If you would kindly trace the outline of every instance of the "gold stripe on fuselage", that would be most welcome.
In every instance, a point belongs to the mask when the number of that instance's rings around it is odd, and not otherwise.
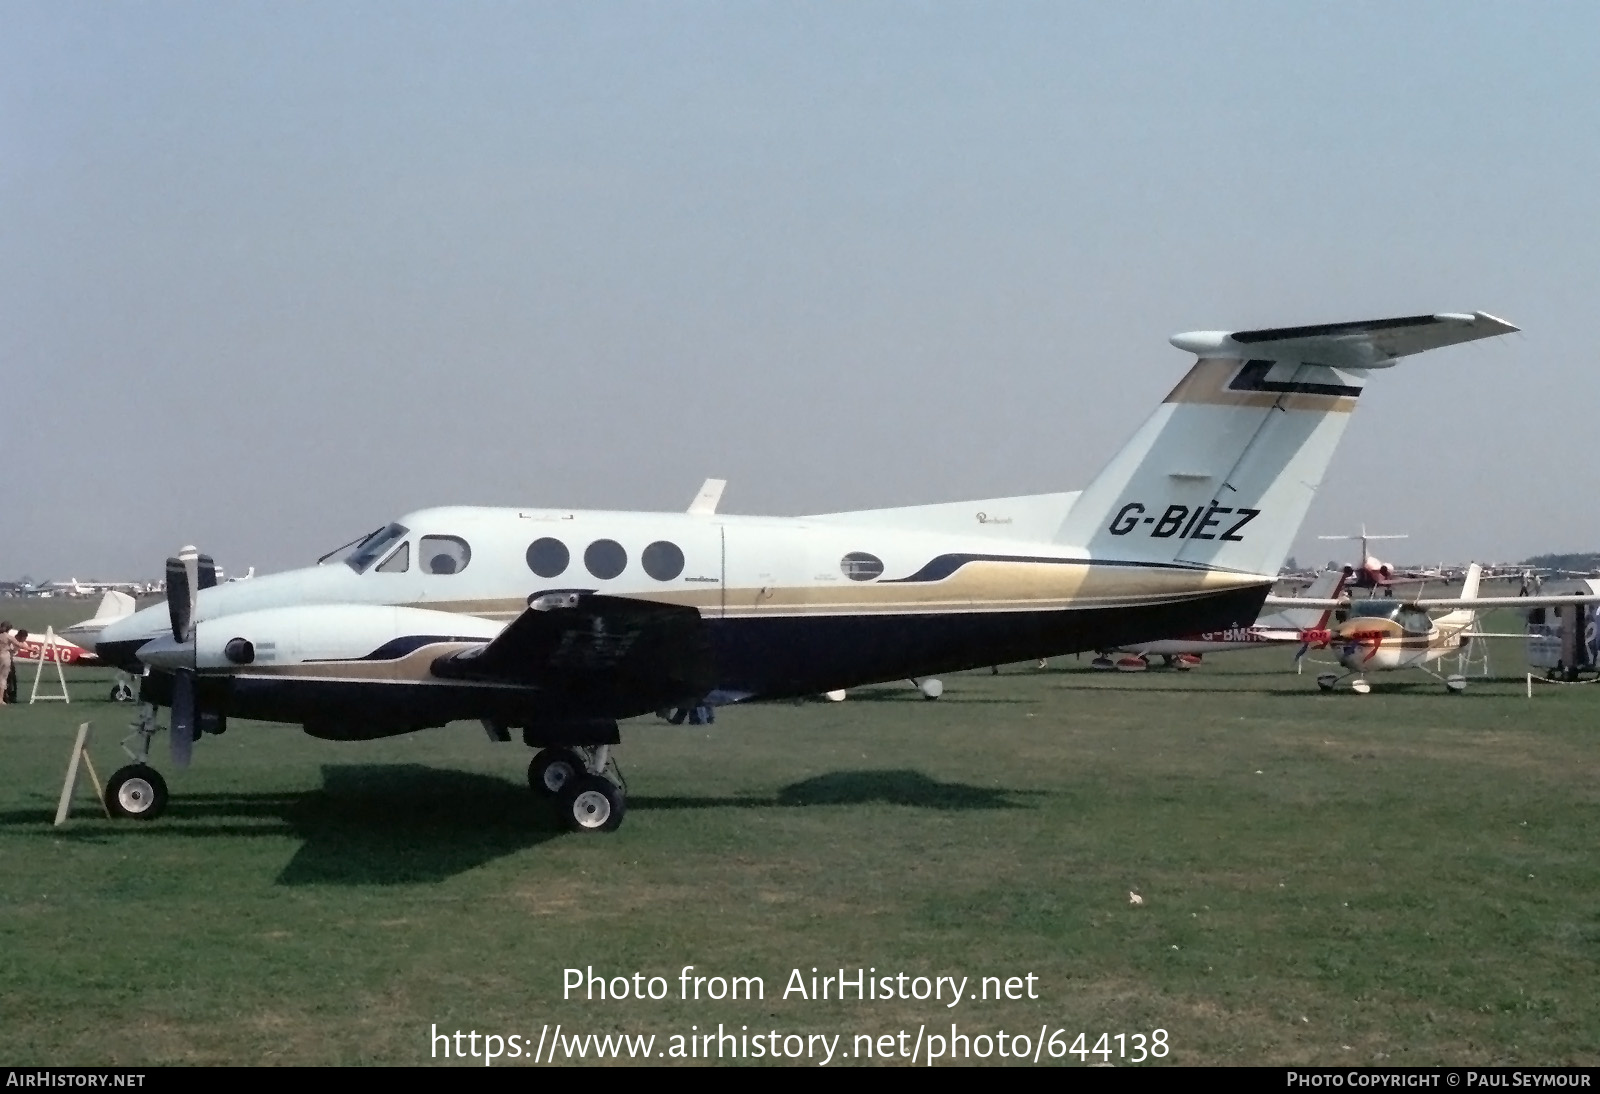
[[[631,599],[694,607],[707,616],[825,615],[1092,609],[1149,605],[1262,586],[1269,580],[1261,576],[1204,569],[1101,565],[1086,562],[976,559],[965,563],[947,579],[928,582],[837,582],[799,586],[666,588],[617,594]],[[513,619],[527,607],[523,599],[418,602],[412,606],[495,619]]]

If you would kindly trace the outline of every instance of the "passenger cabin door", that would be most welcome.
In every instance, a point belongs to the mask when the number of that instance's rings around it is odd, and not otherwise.
[[[724,616],[732,617],[793,611],[812,596],[807,545],[804,529],[792,524],[770,526],[738,524],[724,527]]]

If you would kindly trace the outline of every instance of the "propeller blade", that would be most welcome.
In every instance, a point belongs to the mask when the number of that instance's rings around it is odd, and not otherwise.
[[[186,574],[187,587],[191,592],[191,604],[196,599],[198,591],[201,587],[199,577],[199,553],[194,546],[188,545],[181,550],[178,557],[182,563]]]
[[[188,640],[192,621],[193,609],[192,585],[188,582],[188,573],[181,558],[168,558],[166,566],[167,605],[174,641],[182,643]]]
[[[193,621],[198,591],[216,584],[215,567],[210,558],[202,555],[191,545],[183,548],[177,557],[168,559],[166,564],[168,609],[174,640],[181,643],[193,637]],[[206,576],[209,572],[209,585]]]
[[[176,768],[183,769],[189,766],[197,723],[195,674],[189,670],[179,670],[174,673],[169,739],[171,760]]]

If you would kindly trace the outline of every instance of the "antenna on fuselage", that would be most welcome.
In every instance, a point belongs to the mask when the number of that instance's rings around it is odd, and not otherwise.
[[[690,514],[700,516],[714,515],[727,481],[723,479],[707,478],[686,511]]]

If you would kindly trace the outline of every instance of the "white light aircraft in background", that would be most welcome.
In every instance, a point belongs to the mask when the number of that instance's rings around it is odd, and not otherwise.
[[[1345,674],[1325,673],[1317,678],[1318,687],[1325,692],[1334,690],[1339,683],[1349,678],[1351,690],[1364,695],[1372,689],[1367,674],[1414,668],[1440,681],[1454,694],[1466,687],[1466,678],[1459,673],[1443,676],[1427,666],[1447,656],[1461,653],[1474,638],[1524,638],[1524,634],[1494,634],[1478,630],[1478,611],[1510,607],[1521,609],[1592,603],[1600,599],[1597,595],[1478,597],[1483,567],[1470,565],[1460,597],[1400,599],[1391,596],[1325,600],[1320,603],[1346,615],[1328,631],[1326,645],[1334,649]],[[1269,598],[1269,603],[1286,603],[1288,598]],[[1445,614],[1434,618],[1431,612],[1444,610]]]
[[[667,708],[795,696],[1235,627],[1256,619],[1369,376],[1408,355],[1514,331],[1514,326],[1479,312],[1289,328],[1180,334],[1171,343],[1199,358],[1129,442],[1083,491],[791,518],[526,508],[440,508],[411,513],[372,531],[337,562],[220,585],[211,562],[192,548],[167,561],[167,603],[106,626],[96,647],[105,661],[146,668],[133,762],[108,781],[107,804],[121,816],[154,817],[168,799],[164,780],[147,762],[158,706],[171,706],[171,759],[183,768],[196,739],[238,717],[298,724],[317,738],[364,741],[472,719],[501,742],[517,731],[537,752],[528,771],[533,790],[555,798],[561,823],[578,830],[613,830],[626,809],[613,761],[620,719]]]

